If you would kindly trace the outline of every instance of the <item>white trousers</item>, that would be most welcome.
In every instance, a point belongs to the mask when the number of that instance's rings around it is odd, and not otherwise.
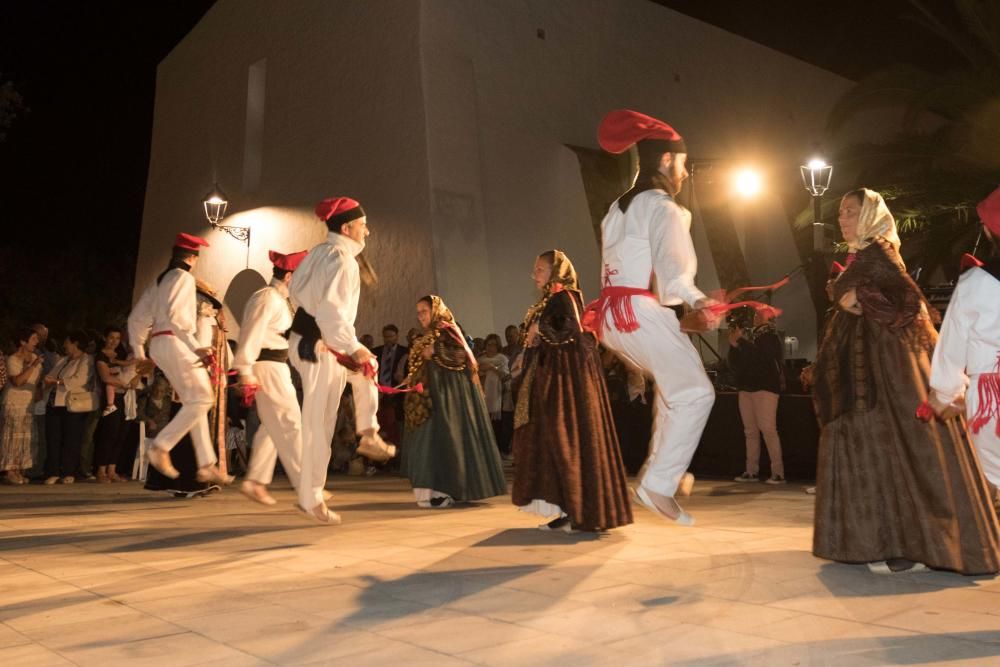
[[[746,472],[755,475],[759,473],[760,445],[761,434],[763,433],[771,465],[771,475],[784,477],[784,472],[781,445],[776,423],[776,415],[780,395],[769,391],[738,391],[738,404],[745,435],[746,449]]]
[[[207,415],[214,405],[214,397],[208,372],[202,365],[197,355],[173,335],[162,335],[151,339],[149,352],[152,359],[165,375],[172,388],[180,398],[183,407],[160,431],[154,440],[154,446],[169,452],[185,434],[190,433],[199,468],[217,462],[214,444],[210,435]]]
[[[993,420],[980,428],[979,433],[974,435],[969,429],[969,437],[976,450],[983,471],[989,482],[995,486],[1000,486],[1000,437],[997,433],[997,422]],[[979,399],[978,390],[979,374],[970,377],[970,384],[966,394],[966,413],[968,418],[975,414],[979,407]]]
[[[301,377],[303,389],[302,422],[302,448],[300,482],[297,488],[299,504],[304,510],[311,510],[323,502],[323,492],[326,483],[332,443],[340,400],[346,384],[347,370],[338,363],[334,355],[326,351],[321,342],[316,343],[318,362],[303,361],[298,354],[298,347],[301,336],[293,332],[289,337],[290,359]]]
[[[608,312],[603,332],[603,344],[652,377],[656,385],[653,430],[645,473],[640,482],[647,489],[665,496],[674,496],[682,476],[690,464],[715,400],[715,392],[705,372],[702,362],[688,336],[681,332],[675,312],[646,297],[630,297],[640,328],[634,332],[622,333],[616,329]]]
[[[259,383],[256,399],[257,412],[260,420],[260,426],[254,435],[247,475],[248,479],[266,485],[272,482],[276,459],[280,457],[282,465],[294,489],[299,489],[302,452],[302,416],[287,363],[275,361],[258,361],[253,366],[253,373]]]
[[[377,417],[379,395],[378,390],[374,381],[357,372],[347,372],[347,382],[351,385],[355,412],[356,430],[359,434],[369,430],[376,432],[380,429]]]

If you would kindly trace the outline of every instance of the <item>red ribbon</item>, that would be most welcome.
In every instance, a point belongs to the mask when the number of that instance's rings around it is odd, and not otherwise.
[[[1000,436],[1000,353],[994,372],[980,374],[977,386],[979,403],[977,411],[969,421],[969,427],[973,434],[978,434],[982,427],[995,418],[997,422],[996,433]]]
[[[423,386],[421,382],[412,387],[406,388],[397,388],[380,385],[376,380],[376,368],[374,364],[370,363],[360,364],[350,356],[329,348],[326,348],[334,355],[339,363],[349,370],[356,372],[360,372],[367,378],[373,381],[379,392],[385,394],[390,395],[410,393],[423,393]]]
[[[936,416],[934,411],[928,401],[923,401],[918,407],[915,414],[915,417],[922,422],[929,423]]]
[[[749,286],[740,288],[727,292],[723,301],[728,303],[741,294],[748,292],[761,291],[774,291],[787,285],[790,281],[790,277],[786,276],[773,284],[761,286]],[[748,304],[757,302],[745,302]]]

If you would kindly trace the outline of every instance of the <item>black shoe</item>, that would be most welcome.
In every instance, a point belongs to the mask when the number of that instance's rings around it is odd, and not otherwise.
[[[538,528],[544,531],[559,531],[569,533],[575,532],[569,517],[565,515],[563,515],[545,524],[540,525]]]

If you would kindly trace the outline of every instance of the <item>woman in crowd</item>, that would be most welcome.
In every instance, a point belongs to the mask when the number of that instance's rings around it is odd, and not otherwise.
[[[785,484],[781,445],[776,422],[779,398],[784,380],[782,343],[778,337],[772,320],[768,320],[763,312],[746,307],[730,313],[728,365],[734,374],[738,391],[739,410],[744,429],[746,449],[746,470],[734,480],[740,482],[759,482],[760,441],[762,432],[770,461],[771,474],[765,483],[775,485]]]
[[[85,353],[88,338],[83,332],[76,331],[68,333],[63,346],[65,355],[43,380],[49,388],[45,417],[46,442],[45,483],[49,485],[61,482],[65,484],[74,483],[79,465],[86,420],[89,414],[98,407],[94,399],[94,376],[93,359]]]
[[[986,481],[959,420],[923,422],[915,418],[915,410],[927,397],[931,356],[937,337],[924,297],[907,272],[898,252],[900,243],[893,218],[879,193],[861,188],[842,197],[838,222],[850,252],[846,268],[832,287],[838,309],[827,326],[813,373],[815,402],[821,425],[819,450],[813,551],[816,556],[840,562],[867,563],[874,573],[912,572],[932,568],[950,570],[969,575],[1000,572],[1000,536]]]
[[[581,327],[580,314],[584,305],[574,267],[567,256],[556,249],[541,254],[534,263],[533,280],[542,293],[541,299],[527,311],[523,326],[525,354],[515,415],[514,452],[516,467],[511,501],[522,510],[552,519],[540,529],[570,531],[574,529],[603,530],[629,524],[633,520],[622,460],[596,339]]]
[[[498,446],[502,453],[507,454],[509,449],[509,436],[505,433],[503,428],[502,413],[505,407],[505,403],[510,404],[509,384],[510,380],[510,372],[507,358],[502,354],[499,336],[491,333],[484,341],[485,352],[477,359],[479,367],[479,378],[484,390],[484,395],[494,434]]]
[[[404,406],[406,427],[402,457],[402,470],[410,480],[418,505],[425,508],[441,508],[450,506],[456,501],[470,501],[505,494],[506,484],[488,413],[478,382],[476,360],[452,314],[438,296],[428,295],[417,301],[417,317],[424,331],[410,347],[408,385],[423,384],[423,393],[407,393]]]
[[[6,358],[8,381],[0,397],[2,401],[2,414],[0,418],[0,471],[4,471],[6,484],[25,484],[29,481],[23,472],[32,466],[31,450],[34,433],[34,423],[31,409],[39,387],[41,372],[42,357],[35,352],[39,336],[28,328],[18,329],[15,339],[17,350]]]
[[[122,329],[110,325],[104,331],[102,348],[96,355],[96,371],[102,388],[101,395],[104,400],[102,407],[102,414],[95,433],[95,447],[94,456],[95,474],[99,483],[121,482],[125,480],[117,475],[116,469],[125,435],[125,394],[127,390],[136,386],[139,377],[135,376],[128,384],[120,378],[120,362],[125,360],[121,349]],[[107,400],[113,396],[112,402]]]

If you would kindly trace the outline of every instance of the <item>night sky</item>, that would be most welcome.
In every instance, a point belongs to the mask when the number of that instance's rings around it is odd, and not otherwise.
[[[46,320],[58,333],[68,326],[98,328],[108,320],[123,319],[129,307],[148,165],[156,65],[212,5],[212,0],[58,2],[37,0],[0,3],[0,82],[13,81],[28,110],[17,119],[0,146],[0,218],[4,229],[0,246],[0,337],[6,338],[14,325]],[[896,61],[909,61],[935,70],[952,64],[955,55],[928,47],[927,35],[903,17],[914,12],[906,0],[851,1],[834,3],[732,0],[656,0],[662,4],[854,79]],[[950,7],[952,3],[939,0],[930,6]]]

